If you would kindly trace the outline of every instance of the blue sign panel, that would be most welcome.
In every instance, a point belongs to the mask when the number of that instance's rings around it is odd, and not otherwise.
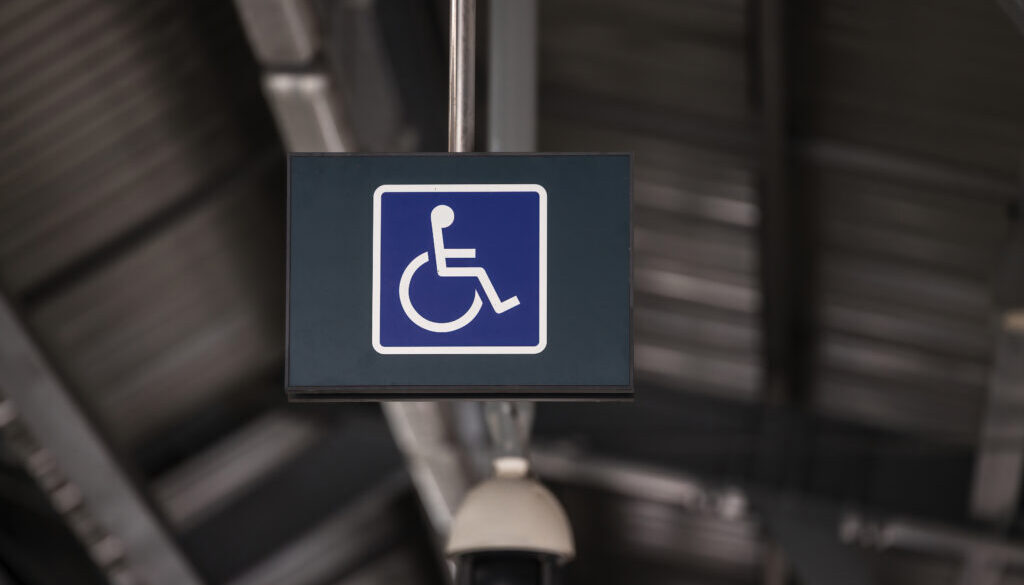
[[[379,354],[537,354],[546,347],[547,287],[547,238],[546,191],[539,185],[441,185],[383,185],[374,192],[373,290],[372,345]]]

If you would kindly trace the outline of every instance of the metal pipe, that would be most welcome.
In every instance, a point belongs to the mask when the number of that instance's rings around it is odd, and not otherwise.
[[[474,90],[475,84],[475,66],[476,0],[451,0],[450,45],[449,130],[449,152],[471,152],[474,146],[475,104]]]

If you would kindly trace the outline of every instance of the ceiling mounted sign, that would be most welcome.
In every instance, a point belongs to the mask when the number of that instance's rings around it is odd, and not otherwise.
[[[373,400],[457,398],[620,399],[632,395],[630,240],[631,156],[614,154],[474,154],[404,155],[292,154],[289,161],[286,389],[292,399]]]

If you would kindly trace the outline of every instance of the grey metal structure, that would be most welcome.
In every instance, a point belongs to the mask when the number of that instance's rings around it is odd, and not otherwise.
[[[46,360],[5,299],[0,299],[0,374],[8,416],[20,418],[32,434],[43,439],[46,448],[33,452],[28,462],[45,488],[52,489],[55,503],[68,513],[69,523],[74,519],[73,509],[80,506],[84,508],[77,516],[81,522],[88,522],[91,516],[99,527],[79,535],[88,539],[92,554],[111,577],[135,583],[198,585],[202,582],[180,549],[172,539],[159,515],[138,491],[132,478],[127,475],[119,460],[95,429]]]

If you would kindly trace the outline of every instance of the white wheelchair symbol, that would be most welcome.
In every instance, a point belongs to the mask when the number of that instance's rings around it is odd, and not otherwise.
[[[430,217],[433,239],[434,260],[438,276],[445,277],[475,278],[480,282],[485,294],[495,313],[501,314],[519,305],[519,300],[516,295],[503,301],[499,297],[485,269],[478,267],[451,267],[447,265],[447,259],[471,259],[476,257],[476,248],[445,248],[442,231],[454,223],[454,212],[448,205],[437,205],[431,212]],[[423,329],[437,333],[453,332],[466,326],[475,319],[483,304],[478,291],[474,290],[474,298],[468,310],[457,319],[447,322],[437,322],[429,320],[417,312],[411,301],[409,292],[412,279],[418,269],[429,262],[429,252],[423,252],[414,258],[405,269],[399,282],[399,297],[402,308],[411,321]]]

